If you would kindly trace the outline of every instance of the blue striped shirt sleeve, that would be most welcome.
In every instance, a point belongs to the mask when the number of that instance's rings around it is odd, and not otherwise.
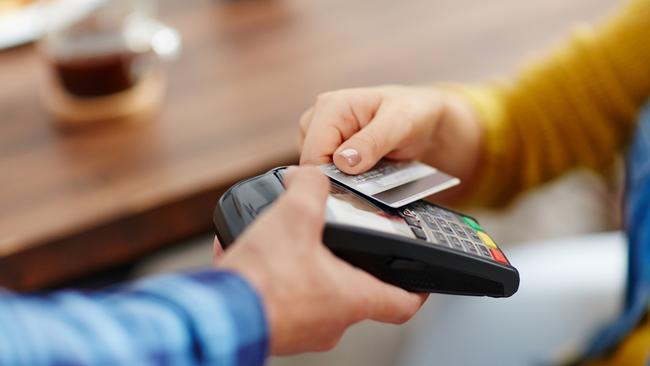
[[[247,365],[262,365],[268,352],[268,329],[263,307],[259,296],[245,280],[231,272],[208,270],[201,272],[159,276],[109,291],[88,293],[73,291],[64,291],[41,295],[21,295],[0,291],[0,365]]]

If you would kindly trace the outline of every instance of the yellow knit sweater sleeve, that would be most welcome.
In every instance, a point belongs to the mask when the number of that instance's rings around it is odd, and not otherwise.
[[[528,68],[512,83],[462,87],[459,91],[471,100],[484,126],[486,136],[484,150],[475,188],[469,198],[472,203],[494,206],[506,204],[519,192],[549,180],[578,165],[599,169],[608,165],[625,144],[632,132],[638,111],[650,94],[650,0],[633,0],[601,26],[592,29],[584,26],[577,29],[567,43],[548,58]]]

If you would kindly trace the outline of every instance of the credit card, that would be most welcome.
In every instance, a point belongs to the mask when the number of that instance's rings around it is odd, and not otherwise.
[[[366,172],[358,175],[349,175],[341,171],[332,163],[324,164],[319,166],[322,172],[339,183],[353,190],[390,207],[397,208],[452,187],[460,183],[459,179],[440,171],[435,168],[417,161],[402,161],[380,160],[373,168]]]

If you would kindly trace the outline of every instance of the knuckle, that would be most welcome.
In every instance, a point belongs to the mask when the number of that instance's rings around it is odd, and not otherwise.
[[[370,302],[367,297],[361,297],[356,305],[352,310],[350,315],[351,317],[351,323],[356,323],[364,320],[369,318],[369,314]]]

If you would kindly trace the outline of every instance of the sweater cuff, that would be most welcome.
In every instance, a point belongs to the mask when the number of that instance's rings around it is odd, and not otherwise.
[[[504,127],[504,123],[507,119],[507,114],[500,97],[500,90],[497,86],[492,87],[477,85],[473,86],[454,84],[444,84],[442,88],[463,98],[471,105],[483,129],[484,137],[478,168],[473,182],[473,186],[468,189],[466,195],[460,199],[459,206],[498,206],[504,204],[502,195],[503,189],[501,176],[507,173],[509,161],[513,158],[505,150],[508,142],[504,140],[507,131]]]

